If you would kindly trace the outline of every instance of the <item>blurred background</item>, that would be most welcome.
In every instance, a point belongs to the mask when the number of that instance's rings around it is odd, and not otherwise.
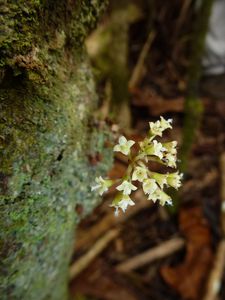
[[[224,242],[225,226],[225,88],[225,0],[184,0],[158,1],[150,0],[116,1],[110,0],[110,4],[97,29],[90,34],[86,41],[86,45],[96,78],[97,90],[100,100],[96,118],[101,120],[99,127],[107,123],[115,140],[122,134],[138,142],[146,135],[150,121],[155,121],[161,116],[173,119],[173,130],[166,132],[165,139],[178,141],[180,171],[184,173],[184,181],[179,193],[172,194],[174,204],[172,208],[162,207],[147,200],[140,190],[134,194],[135,206],[115,218],[113,209],[108,206],[112,201],[115,191],[111,190],[104,198],[103,203],[90,215],[83,220],[76,234],[76,243],[70,271],[71,278],[70,285],[71,300],[146,300],[180,300],[184,299],[197,300],[225,299],[225,278],[224,274],[225,260],[225,246]],[[114,178],[121,177],[127,168],[127,161],[121,155],[115,155],[114,165],[108,176]],[[96,165],[101,159],[101,152],[89,157],[91,164]],[[82,215],[82,208],[78,206],[77,213]],[[113,142],[109,143],[109,147],[113,147]]]

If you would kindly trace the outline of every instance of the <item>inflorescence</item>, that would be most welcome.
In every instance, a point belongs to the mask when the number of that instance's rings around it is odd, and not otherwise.
[[[177,142],[175,141],[161,143],[155,139],[157,136],[162,137],[163,131],[167,129],[172,129],[172,119],[165,120],[162,116],[159,121],[153,122],[149,122],[150,129],[147,137],[142,141],[138,143],[139,147],[137,154],[132,154],[131,149],[135,142],[132,140],[127,140],[123,135],[119,139],[119,143],[115,145],[113,150],[116,152],[120,152],[127,156],[129,160],[129,164],[125,174],[122,178],[114,180],[108,179],[109,178],[103,179],[101,176],[96,178],[96,185],[92,187],[92,191],[97,190],[100,195],[107,191],[112,185],[117,184],[116,188],[118,192],[111,205],[111,206],[115,208],[115,214],[117,216],[120,208],[124,213],[128,206],[132,206],[136,204],[134,202],[130,197],[131,193],[137,189],[135,182],[140,182],[144,192],[147,196],[147,199],[154,202],[158,201],[162,205],[169,204],[167,205],[172,205],[172,200],[170,196],[162,190],[165,187],[171,187],[178,189],[181,185],[182,174],[177,171],[175,172],[163,174],[151,171],[148,167],[148,163],[152,161],[157,162],[172,168],[176,168],[177,158],[177,148],[176,150]]]

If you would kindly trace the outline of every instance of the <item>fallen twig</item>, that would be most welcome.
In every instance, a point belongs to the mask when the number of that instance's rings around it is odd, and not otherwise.
[[[134,89],[138,84],[141,81],[143,73],[143,69],[145,61],[146,58],[148,54],[153,41],[155,37],[155,32],[151,31],[149,34],[147,39],[144,45],[140,54],[136,65],[134,69],[128,84],[130,90]]]
[[[116,268],[117,271],[126,273],[130,271],[141,267],[149,263],[158,259],[160,259],[170,255],[175,252],[183,248],[185,244],[185,241],[181,238],[174,238],[172,239],[164,242],[159,245],[140,254],[118,265]]]
[[[175,41],[177,40],[177,37],[181,30],[185,20],[185,18],[188,14],[188,12],[189,8],[190,10],[191,0],[185,0],[187,1],[183,1],[180,11],[180,13],[176,23],[175,26],[172,38],[174,42]]]
[[[87,253],[86,253],[80,258],[71,265],[69,274],[70,280],[71,280],[88,267],[91,262],[100,254],[113,239],[117,237],[119,233],[119,229],[113,229],[109,231],[94,244]]]
[[[221,156],[220,162],[221,176],[221,222],[222,228],[223,238],[225,238],[225,151]]]
[[[219,292],[221,287],[223,274],[225,265],[225,242],[223,239],[219,244],[217,251],[213,268],[210,274],[207,286],[206,296],[205,294],[204,300],[213,300],[217,299],[217,296]]]
[[[135,201],[136,205],[129,208],[126,212],[126,214],[122,214],[122,213],[117,217],[116,218],[112,209],[112,213],[111,213],[106,216],[98,223],[90,228],[86,233],[82,231],[81,231],[80,235],[80,239],[78,236],[75,248],[80,249],[88,245],[93,242],[100,236],[105,232],[116,225],[124,222],[131,217],[143,209],[150,206],[153,202],[144,200],[141,199],[144,198],[143,194],[141,191],[137,191],[134,196]]]
[[[213,300],[217,299],[217,296],[220,290],[222,282],[222,278],[224,273],[225,265],[225,154],[224,152],[221,156],[220,162],[221,176],[221,222],[223,238],[221,242],[219,244],[217,250],[213,267],[210,274],[205,295],[204,300]]]

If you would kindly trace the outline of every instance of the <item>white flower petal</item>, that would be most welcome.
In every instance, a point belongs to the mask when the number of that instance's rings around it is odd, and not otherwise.
[[[149,195],[148,200],[152,200],[155,203],[158,199],[160,203],[160,205],[164,206],[166,204],[172,205],[172,200],[170,196],[160,189],[158,188],[154,193]]]
[[[96,185],[91,187],[91,191],[93,191],[98,189],[102,186],[100,185]]]
[[[155,180],[153,179],[146,179],[143,183],[143,190],[145,194],[151,194],[155,192],[155,191],[158,187]]]
[[[176,189],[178,189],[181,185],[181,181],[183,176],[182,172],[180,175],[178,172],[173,173],[167,174],[167,181],[168,185]]]
[[[156,180],[156,181],[161,188],[165,187],[163,186],[166,185],[167,185],[167,179],[168,175],[166,174],[162,174],[155,172],[151,172],[151,177]]]
[[[135,186],[130,182],[126,180],[122,182],[123,183],[119,185],[116,189],[120,191],[124,191],[123,192],[124,195],[128,195],[133,191],[137,189],[137,187]]]
[[[123,153],[124,155],[128,155],[130,153],[130,149],[134,144],[135,142],[131,140],[127,140],[124,136],[121,136],[119,139],[119,144],[115,145],[113,149],[114,151]]]
[[[176,168],[176,156],[171,154],[172,153],[167,153],[164,158],[165,162],[166,162],[167,166],[174,168]]]
[[[137,180],[141,182],[142,182],[146,179],[148,178],[147,171],[148,170],[144,167],[137,166],[134,171],[132,175],[132,180]]]
[[[122,136],[120,136],[119,141],[120,146],[121,145],[125,145],[127,142],[127,141],[126,137]]]
[[[171,124],[173,120],[171,119],[165,120],[167,119],[164,119],[161,115],[160,117],[160,125],[163,130],[165,130],[169,128],[172,129],[172,128]]]
[[[133,140],[129,140],[128,142],[127,140],[127,144],[129,148],[133,146],[135,143]]]
[[[119,207],[121,208],[124,213],[125,211],[129,205],[131,206],[135,205],[135,204],[128,195],[123,195],[123,199],[122,197],[121,201],[119,201],[118,206]]]
[[[113,149],[113,151],[117,152],[121,152],[120,151],[121,146],[119,145],[115,145]]]
[[[162,116],[160,116],[160,120],[159,120],[155,122],[149,122],[150,130],[152,134],[156,136],[160,136],[160,137],[162,136],[162,132],[167,129],[170,128],[172,128],[171,123],[172,123],[172,119],[165,120]]]
[[[106,192],[108,189],[113,183],[113,181],[108,179],[104,179],[100,176],[95,179],[95,180],[97,184],[96,185],[91,187],[91,191],[93,191],[97,190],[99,194],[100,195],[102,196],[104,192]]]

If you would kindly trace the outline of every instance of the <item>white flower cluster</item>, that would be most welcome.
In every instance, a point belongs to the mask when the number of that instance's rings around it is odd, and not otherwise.
[[[119,143],[114,147],[114,151],[123,153],[125,155],[129,157],[129,165],[126,173],[123,178],[117,180],[103,179],[101,176],[96,179],[96,185],[92,187],[92,191],[97,189],[100,195],[101,195],[108,190],[108,188],[119,181],[122,182],[115,188],[119,191],[112,203],[111,206],[115,208],[115,214],[117,215],[120,208],[124,213],[129,205],[132,206],[135,204],[130,197],[131,193],[138,188],[131,182],[136,181],[141,182],[144,193],[147,195],[147,199],[155,202],[158,200],[161,205],[167,204],[172,205],[172,200],[170,196],[163,191],[163,187],[171,187],[178,189],[181,185],[182,174],[175,172],[163,174],[150,171],[146,164],[153,160],[172,168],[176,168],[177,154],[176,146],[178,142],[174,141],[165,143],[161,143],[156,140],[156,136],[162,136],[163,131],[167,129],[171,128],[172,119],[166,120],[161,116],[159,121],[149,123],[150,128],[148,136],[143,141],[139,143],[139,152],[135,155],[132,156],[131,152],[131,148],[135,143],[133,140],[127,140],[123,135],[119,139]]]

